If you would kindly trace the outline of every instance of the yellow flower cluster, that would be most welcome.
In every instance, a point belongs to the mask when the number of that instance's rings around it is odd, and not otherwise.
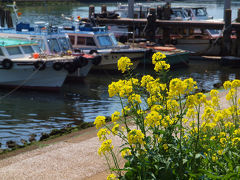
[[[128,102],[132,104],[141,104],[142,103],[141,98],[142,97],[138,94],[131,94],[128,98]]]
[[[167,61],[159,61],[157,62],[156,63],[154,69],[156,72],[162,71],[166,71],[170,69],[170,65],[167,63],[165,62]]]
[[[105,128],[103,128],[98,131],[97,136],[98,136],[100,141],[103,141],[107,139],[107,135],[111,134],[110,133],[110,131]]]
[[[158,126],[160,125],[160,121],[162,118],[162,116],[156,111],[151,111],[146,117],[144,123],[147,127],[153,127]]]
[[[140,144],[144,144],[144,141],[143,140],[145,136],[144,135],[141,131],[142,130],[138,130],[134,129],[130,131],[127,136],[128,140],[128,142],[130,145],[139,143]]]
[[[120,112],[116,111],[111,115],[111,118],[112,122],[116,122],[120,117]]]
[[[146,85],[150,82],[155,80],[152,76],[148,75],[144,75],[141,80],[141,85],[142,87],[146,87]]]
[[[117,82],[112,82],[108,87],[108,89],[109,97],[113,97],[113,96],[117,95],[121,97],[127,97],[132,93],[133,89],[133,84],[139,82],[134,79],[129,79],[131,80],[120,80]]]
[[[114,123],[114,127],[113,125],[112,131],[113,135],[117,135],[119,128],[119,123],[118,125],[115,121]]]
[[[162,60],[166,58],[166,55],[160,52],[156,52],[158,53],[154,53],[152,57],[152,64],[154,64],[154,66],[157,62]]]
[[[121,151],[121,156],[124,158],[126,156],[132,155],[131,151],[129,150],[131,149],[123,149],[125,150]]]
[[[116,176],[115,174],[110,174],[107,178],[107,180],[119,180]]]
[[[121,71],[123,72],[121,73],[123,73],[130,69],[130,66],[133,65],[133,64],[129,58],[127,57],[121,57],[118,61],[118,70]]]
[[[106,124],[105,119],[106,121],[106,117],[104,116],[97,116],[94,122],[94,126],[95,124],[97,129],[98,129],[105,125]]]
[[[178,97],[185,94],[189,94],[192,91],[197,88],[196,83],[192,78],[187,79],[183,80],[182,80],[178,78],[175,78],[170,81],[169,90],[169,96],[172,97]]]
[[[99,156],[100,155],[104,154],[105,156],[106,152],[110,152],[114,147],[112,144],[112,140],[110,139],[108,140],[103,141],[102,145],[101,146],[98,151]]]

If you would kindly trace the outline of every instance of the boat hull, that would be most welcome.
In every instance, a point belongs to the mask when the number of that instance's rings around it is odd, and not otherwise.
[[[0,69],[0,86],[5,87],[15,87],[19,88],[38,89],[55,90],[60,88],[63,84],[66,77],[68,73],[66,70],[61,70],[57,71],[52,68],[52,63],[46,63],[46,68],[42,70],[40,70],[36,69],[33,65],[29,64],[23,65],[18,65],[15,62],[13,68],[8,70],[6,69]]]
[[[116,70],[118,69],[117,65],[118,61],[121,57],[126,57],[130,58],[133,64],[132,69],[136,68],[140,62],[140,60],[144,59],[145,57],[145,51],[119,51],[113,52],[115,51],[110,52],[98,51],[102,56],[102,60],[100,64],[97,66],[93,66],[93,70]]]

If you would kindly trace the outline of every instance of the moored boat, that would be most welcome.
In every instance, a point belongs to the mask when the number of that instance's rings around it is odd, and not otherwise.
[[[90,25],[92,24],[84,23],[77,28],[74,27],[70,28],[64,28],[63,26],[62,32],[69,34],[70,41],[74,49],[84,52],[84,53],[97,54],[101,55],[101,61],[98,66],[94,66],[93,69],[102,70],[117,70],[117,61],[122,57],[127,57],[131,59],[135,68],[139,63],[141,58],[142,59],[149,55],[149,50],[142,48],[133,48],[128,45],[120,44],[116,39],[113,33],[109,32],[105,27],[97,27]]]
[[[67,60],[62,57],[56,57],[42,56],[38,47],[37,44],[31,41],[15,39],[4,38],[0,38],[0,84],[1,87],[8,87],[38,89],[54,90],[59,89],[62,85],[68,73],[65,69],[54,69],[57,63],[63,63]]]

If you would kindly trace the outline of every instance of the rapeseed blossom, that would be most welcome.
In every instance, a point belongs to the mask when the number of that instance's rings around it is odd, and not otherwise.
[[[110,152],[114,147],[112,144],[112,140],[110,139],[108,140],[103,141],[102,145],[101,146],[98,151],[99,156],[100,155],[104,154],[105,156],[106,152]]]
[[[111,118],[112,122],[116,122],[120,117],[120,112],[116,111],[111,115]]]
[[[145,136],[144,135],[141,131],[142,130],[138,130],[134,129],[130,131],[127,136],[128,140],[128,143],[131,145],[136,144],[138,143],[143,145],[144,143],[143,139],[144,139]]]
[[[131,151],[129,150],[131,149],[123,149],[125,150],[121,151],[121,156],[124,158],[126,156],[132,155]]]
[[[118,180],[118,179],[115,174],[110,174],[109,176],[108,174],[107,180]]]
[[[129,58],[127,57],[121,57],[118,61],[118,70],[121,71],[123,72],[121,73],[123,73],[130,69],[130,66],[133,65],[133,64]]]
[[[114,123],[114,127],[113,125],[112,131],[113,135],[117,135],[119,128],[119,123],[118,125],[115,121]]]
[[[162,118],[162,116],[156,111],[151,111],[146,117],[144,123],[147,127],[153,127],[158,126],[160,125],[160,121]]]
[[[100,141],[103,141],[107,139],[107,135],[111,134],[110,133],[110,131],[108,129],[104,128],[103,128],[99,130],[97,134],[97,136],[98,136]]]
[[[97,129],[98,129],[105,125],[106,124],[105,119],[106,121],[106,117],[104,116],[97,116],[94,122],[94,126],[95,124]]]
[[[166,71],[170,69],[170,65],[167,63],[165,62],[167,61],[159,61],[157,62],[156,63],[154,69],[156,72],[162,71]]]
[[[166,58],[166,55],[160,52],[156,52],[158,53],[154,53],[152,57],[152,64],[154,64],[154,66],[157,62],[162,60]]]

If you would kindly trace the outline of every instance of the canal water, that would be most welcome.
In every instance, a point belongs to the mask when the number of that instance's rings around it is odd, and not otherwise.
[[[108,93],[108,86],[111,82],[119,79],[122,75],[115,75],[105,72],[96,74],[89,74],[87,78],[82,82],[73,82],[65,83],[61,91],[57,93],[30,91],[17,91],[6,97],[0,101],[0,143],[2,143],[4,149],[6,141],[13,140],[19,143],[21,139],[28,140],[31,134],[37,134],[39,139],[40,134],[44,132],[49,132],[53,129],[58,128],[62,128],[68,125],[77,125],[84,121],[89,122],[94,120],[96,116],[101,115],[109,116],[116,110],[122,110],[117,98],[109,98]],[[171,77],[191,77],[196,80],[200,89],[208,90],[212,89],[214,84],[224,82],[225,80],[239,78],[240,74],[239,68],[225,67],[220,67],[215,61],[191,60],[189,67],[176,68],[170,71]],[[50,4],[18,6],[19,10],[23,14],[21,18],[24,22],[47,21],[55,25],[59,25],[65,23],[60,14],[77,17],[77,16],[86,17],[88,13],[88,8],[89,4],[84,4],[78,3],[76,4],[60,4],[54,5]],[[189,4],[194,5],[204,5],[208,7],[208,13],[216,18],[222,18],[223,5],[223,1],[215,1],[200,3],[202,4],[189,2],[184,2],[185,5]],[[153,72],[151,68],[138,67],[135,72],[145,74]],[[233,12],[240,8],[240,2],[233,2]],[[6,95],[10,90],[0,90],[0,97]],[[109,10],[114,8],[117,4],[107,4]],[[100,10],[100,3],[96,5],[96,11]]]

